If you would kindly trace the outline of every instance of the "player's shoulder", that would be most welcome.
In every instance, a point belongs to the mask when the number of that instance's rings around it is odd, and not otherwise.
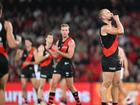
[[[75,43],[74,39],[70,37],[69,43],[70,42],[71,43]]]
[[[74,46],[75,44],[74,38],[73,40],[71,37],[68,43],[70,45]]]
[[[103,36],[107,35],[108,31],[112,28],[111,27],[110,25],[103,25],[101,28],[101,35]]]

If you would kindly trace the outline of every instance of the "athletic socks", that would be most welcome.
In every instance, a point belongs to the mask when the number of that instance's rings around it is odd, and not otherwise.
[[[107,105],[106,102],[102,102],[102,105]]]
[[[38,103],[39,105],[42,101],[42,99],[38,99]]]
[[[65,103],[63,104],[67,105],[67,101],[66,98],[62,98],[61,100],[60,98],[61,103]]]
[[[48,105],[52,105],[53,103],[53,101],[55,96],[55,92],[50,92],[49,96]]]
[[[77,103],[76,105],[82,105],[79,98],[78,93],[79,92],[76,92],[72,93]]]
[[[23,98],[22,104],[28,104],[27,98]]]
[[[113,105],[118,105],[118,103],[113,103]]]

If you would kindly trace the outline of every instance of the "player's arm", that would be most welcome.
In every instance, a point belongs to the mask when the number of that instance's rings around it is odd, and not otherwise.
[[[119,35],[123,35],[124,33],[124,29],[122,23],[121,23],[118,15],[114,15],[113,18],[115,21],[117,26],[115,27],[114,27],[111,25],[106,25],[102,27],[101,32],[104,34]]]
[[[41,45],[40,47],[39,45],[38,52],[37,50],[34,54],[35,59],[35,63],[37,63],[37,64],[49,57],[49,53],[44,56],[43,54],[44,50],[45,50],[43,45]]]
[[[123,51],[124,55],[124,67],[125,73],[125,77],[129,76],[128,63],[127,57],[126,56],[124,52]]]
[[[128,65],[128,61],[125,53],[123,49],[119,47],[119,52],[120,60],[124,68],[125,72],[124,71],[126,78],[129,74]]]
[[[57,53],[66,58],[72,59],[71,58],[73,57],[75,49],[75,44],[74,40],[72,40],[68,43],[69,49],[68,47],[68,52],[66,53],[62,52],[58,50]]]
[[[18,46],[21,41],[22,40],[17,40],[14,38],[13,31],[13,27],[10,21],[5,21],[4,25],[6,32],[6,34],[8,45],[10,48],[14,48]]]
[[[47,50],[49,54],[53,56],[55,58],[57,58],[59,54],[55,51],[58,49],[58,42],[57,40],[56,45],[53,45],[52,48],[54,51],[53,51],[50,49]]]

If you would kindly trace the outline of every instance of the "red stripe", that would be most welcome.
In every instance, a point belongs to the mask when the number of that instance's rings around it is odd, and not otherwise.
[[[36,49],[32,48],[30,51],[30,53],[29,53],[27,58],[25,60],[22,65],[22,69],[24,69],[26,67],[25,62],[30,62],[32,59],[34,50]]]
[[[44,60],[40,63],[40,67],[44,67],[49,65],[52,61],[53,60],[53,56],[49,55],[49,57]],[[54,45],[52,45],[50,49],[52,51],[54,51],[52,47]]]
[[[0,46],[0,54],[4,55],[8,60],[8,55],[6,49],[2,46]]]
[[[66,39],[61,49],[59,50],[62,52],[66,53],[67,49],[68,48],[63,48],[63,46],[68,47],[68,44],[71,39],[72,41],[72,38],[68,37],[70,38]],[[60,55],[57,57],[57,62],[59,62],[63,57]]]
[[[118,36],[116,36],[116,38],[114,42],[110,48],[104,48],[106,47],[101,48],[103,49],[103,54],[107,57],[108,57],[115,53],[118,47]]]

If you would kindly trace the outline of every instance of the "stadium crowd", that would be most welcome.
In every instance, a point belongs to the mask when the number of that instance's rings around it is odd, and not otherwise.
[[[75,39],[76,43],[76,53],[74,57],[75,71],[75,81],[81,82],[85,82],[90,81],[88,82],[100,81],[100,77],[102,70],[100,62],[101,58],[101,52],[99,40],[98,28],[99,24],[98,23],[97,12],[99,8],[95,4],[93,9],[90,3],[89,6],[83,6],[82,4],[78,5],[73,5],[73,3],[69,3],[71,0],[66,0],[69,5],[66,9],[67,5],[61,5],[58,3],[62,0],[57,0],[58,4],[51,2],[48,4],[44,2],[40,0],[26,0],[2,0],[4,5],[4,12],[5,18],[9,19],[12,21],[14,29],[14,33],[21,36],[26,37],[31,37],[36,47],[44,41],[44,37],[45,33],[53,32],[56,41],[60,34],[59,31],[60,27],[57,27],[62,23],[68,23],[71,28],[71,36]],[[125,28],[125,35],[120,37],[120,44],[124,49],[126,53],[129,63],[129,67],[130,75],[123,79],[127,82],[140,82],[140,10],[135,11],[131,10],[127,10],[129,3],[126,3],[126,5],[122,6],[122,2],[117,0],[109,0],[113,4],[111,8],[117,13],[121,14],[121,21]],[[9,81],[13,82],[15,81],[19,81],[20,73],[20,62],[15,62],[15,56],[16,52],[9,49],[10,57],[10,76]],[[131,2],[135,2],[135,0],[131,0]],[[121,0],[124,2],[126,0]],[[25,8],[24,10],[21,8]],[[21,44],[21,48],[23,47]],[[120,10],[118,11],[115,10]]]

